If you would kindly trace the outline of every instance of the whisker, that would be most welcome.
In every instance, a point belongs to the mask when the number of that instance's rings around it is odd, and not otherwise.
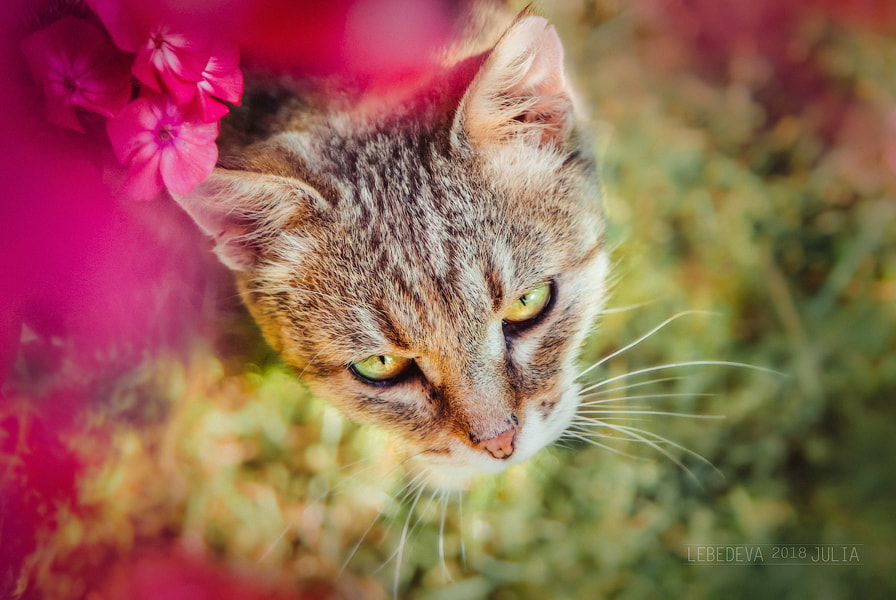
[[[637,440],[647,444],[665,456],[680,468],[686,472],[692,477],[697,484],[702,486],[699,480],[696,476],[687,466],[671,453],[655,441],[646,438],[634,431],[629,431],[624,426],[598,421],[600,420],[592,420],[595,425],[606,427],[627,435],[633,440]]]
[[[645,368],[615,376],[592,385],[580,392],[586,393],[610,383],[627,377],[631,377],[642,374],[666,369],[690,366],[729,366],[743,368],[780,376],[786,376],[786,374],[764,367],[743,363],[727,361],[697,360],[699,361],[688,361],[677,363],[672,363]]]
[[[466,570],[466,555],[463,531],[463,491],[458,488],[458,516],[460,536],[460,541],[461,563],[464,570]]]
[[[264,560],[271,552],[285,535],[292,527],[291,525],[287,525],[283,530],[279,536],[272,542],[261,556],[256,562],[256,564],[261,564]]]
[[[608,421],[638,422],[647,422],[652,420],[645,417],[631,417],[621,416],[619,417],[601,417],[601,420]]]
[[[376,465],[370,464],[357,472],[353,473],[349,476],[343,478],[332,487],[326,490],[319,495],[315,500],[318,502],[331,495],[335,495],[342,492],[336,492],[340,488],[351,482],[364,473],[372,469]],[[332,472],[335,474],[355,466],[363,463],[369,459],[365,457],[343,466]]]
[[[398,600],[398,589],[400,577],[400,569],[408,533],[408,528],[411,518],[423,492],[426,481],[423,481],[408,512],[408,516],[405,522],[400,539],[397,553],[393,586],[393,599]]]
[[[375,464],[371,464],[356,473],[342,479],[334,486],[318,496],[317,501],[320,502],[329,495],[338,495],[346,491],[338,489],[352,482],[358,477],[376,466]],[[409,461],[424,453],[421,451],[406,457],[399,462],[395,464],[378,478],[382,480],[389,476],[392,472],[401,467]],[[369,459],[365,458],[354,462],[339,469],[336,472],[343,470],[348,467],[361,463]],[[401,488],[395,495],[399,494],[407,488],[413,480]],[[394,503],[396,498],[389,496]]]
[[[690,398],[693,397],[712,397],[718,395],[710,393],[670,393],[668,394],[652,394],[646,395],[626,396],[588,401],[580,403],[580,406],[592,406],[609,403],[639,399],[681,398],[680,397]],[[598,393],[581,396],[584,398],[589,398],[598,395]]]
[[[613,392],[625,390],[657,383],[661,383],[669,381],[678,381],[684,379],[684,377],[671,377],[657,378],[642,382],[633,383],[588,394],[588,397],[611,394]]]
[[[339,571],[339,575],[346,569],[351,560],[357,552],[369,533],[380,518],[383,515],[379,512],[371,521],[356,544],[355,544],[350,553],[343,563]]]
[[[580,378],[592,370],[604,364],[608,361],[617,356],[638,345],[668,325],[681,317],[693,314],[706,314],[706,311],[689,310],[680,312],[667,319],[650,331],[631,343],[603,358],[586,369],[577,375],[575,379]]]
[[[412,534],[416,528],[422,521],[424,516],[432,505],[435,500],[436,496],[439,491],[438,489],[434,489],[426,506],[422,510],[418,511],[417,518],[409,533]]]
[[[443,574],[448,582],[452,582],[454,581],[447,568],[445,560],[444,545],[444,530],[449,499],[448,498],[448,490],[442,490],[440,493],[440,502],[442,508],[440,522],[438,548],[440,563]]]
[[[579,440],[588,444],[605,449],[619,455],[621,455],[631,459],[644,460],[644,458],[633,455],[594,440],[590,438],[568,431],[563,434],[573,439]],[[612,439],[621,439],[615,437]],[[605,437],[612,437],[610,436],[602,436]]]
[[[657,300],[652,300],[644,302],[619,307],[611,308],[606,308],[600,311],[600,314],[604,315],[611,314],[626,312],[630,310],[634,310],[657,303]]]
[[[402,501],[396,503],[402,503],[412,495],[416,494],[414,500],[411,504],[402,534],[401,540],[404,540],[414,508],[422,495],[426,482],[425,480],[417,483],[409,493],[405,497]],[[373,573],[377,573],[387,566],[396,556],[400,555],[401,544],[393,552]],[[392,523],[390,523],[387,532],[391,531]]]
[[[724,415],[699,415],[695,414],[666,411],[640,410],[592,410],[580,411],[580,414],[591,415],[606,414],[637,415],[651,415],[698,419],[723,419]]]
[[[390,506],[394,508],[400,506],[412,495],[424,487],[425,483],[423,482],[418,482],[412,489],[407,492],[404,497],[400,499],[394,496],[387,495],[387,496],[391,502]],[[383,519],[386,523],[386,529],[383,536],[387,536],[391,533],[394,523],[394,519],[392,518]],[[375,572],[378,572],[387,565],[391,558],[379,566]],[[392,514],[388,517],[393,517],[396,515]],[[381,516],[385,514],[385,512],[381,512]],[[407,489],[407,486],[401,489]]]
[[[401,504],[405,503],[411,495],[415,493],[420,488],[424,486],[429,475],[426,471],[422,471],[416,475],[397,492],[396,495],[397,496],[408,490],[396,503]]]
[[[608,433],[599,433],[593,429],[595,426],[594,419],[590,419],[591,422],[587,423],[581,422],[575,424],[578,428],[577,433],[588,438],[600,438],[619,442],[634,443],[647,443],[647,440],[642,440],[633,438],[627,435],[625,436],[615,435]],[[611,426],[607,425],[608,429]]]
[[[597,426],[602,426],[632,436],[645,442],[661,452],[690,474],[699,485],[700,483],[696,476],[676,458],[655,442],[659,441],[671,446],[696,458],[716,471],[720,476],[724,477],[723,473],[710,461],[698,453],[656,433],[633,427],[608,423],[600,420],[582,417]],[[649,436],[654,439],[652,441],[642,436]]]

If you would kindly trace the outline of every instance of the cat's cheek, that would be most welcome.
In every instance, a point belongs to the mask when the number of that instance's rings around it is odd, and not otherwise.
[[[516,464],[529,459],[541,449],[554,443],[570,425],[578,407],[579,399],[577,388],[568,387],[558,395],[545,396],[528,402],[523,411],[525,425],[518,434],[516,442],[516,451],[510,460],[510,464]]]

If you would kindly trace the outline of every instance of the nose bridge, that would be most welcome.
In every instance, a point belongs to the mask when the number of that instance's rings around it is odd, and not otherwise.
[[[439,328],[432,331],[429,345],[438,379],[437,387],[441,389],[446,411],[461,435],[468,436],[474,443],[495,437],[518,423],[514,411],[515,397],[509,381],[505,361],[505,342],[499,322],[489,324],[490,318],[488,311],[468,306],[452,314],[453,326],[450,331]]]
[[[503,363],[503,354],[496,356],[484,351],[469,356],[460,375],[454,397],[455,409],[461,416],[470,438],[475,442],[496,436],[518,423],[514,410],[515,399]]]

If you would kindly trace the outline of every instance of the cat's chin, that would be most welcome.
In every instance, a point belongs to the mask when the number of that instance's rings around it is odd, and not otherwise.
[[[549,412],[545,412],[540,403],[534,401],[526,411],[523,425],[516,437],[513,454],[506,459],[496,459],[481,451],[459,444],[447,454],[435,454],[421,453],[409,462],[411,471],[426,471],[428,486],[432,488],[452,490],[467,490],[480,475],[499,473],[512,466],[520,464],[530,459],[540,450],[556,441],[569,426],[577,409],[579,401],[578,389],[571,386],[562,395]]]

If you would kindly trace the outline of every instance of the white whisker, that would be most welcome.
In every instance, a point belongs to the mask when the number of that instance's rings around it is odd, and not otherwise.
[[[603,358],[586,369],[577,375],[575,379],[578,379],[594,369],[600,366],[615,357],[638,345],[674,321],[684,316],[694,314],[707,314],[703,311],[690,310],[681,312],[667,319],[650,331],[631,343]]]
[[[412,490],[401,500],[393,500],[394,503],[399,504],[403,504],[405,500],[412,495],[416,494],[415,498],[411,505],[411,509],[416,506],[417,502],[421,496],[424,489],[425,481],[423,481],[414,486]],[[373,572],[378,573],[390,563],[399,553],[400,547],[396,547],[392,554]],[[387,533],[391,532],[391,529],[395,519],[391,519],[387,528]],[[413,510],[409,510],[407,520],[406,518],[405,531],[407,527]]]
[[[344,478],[343,478],[332,487],[326,490],[319,495],[315,500],[318,502],[331,495],[335,495],[342,492],[336,492],[340,488],[351,482],[364,473],[372,469],[374,465],[370,464],[360,470]],[[332,472],[334,473],[338,473],[362,463],[368,460],[366,457],[345,465]]]
[[[628,426],[609,423],[601,420],[583,417],[581,418],[587,422],[614,430],[640,440],[655,448],[666,456],[676,464],[683,469],[699,484],[701,484],[694,474],[685,465],[664,448],[663,448],[656,442],[661,442],[671,446],[696,458],[710,467],[717,472],[720,476],[724,477],[724,474],[707,459],[698,453],[683,446],[658,434],[641,429]],[[642,436],[649,436],[654,439],[648,439]]]
[[[264,560],[270,553],[273,549],[280,541],[291,528],[291,525],[287,525],[280,534],[269,546],[261,556],[256,562],[256,564],[261,564]]]
[[[670,393],[668,394],[654,394],[616,397],[589,401],[580,403],[580,406],[592,406],[609,403],[626,401],[630,400],[672,398],[710,397],[717,395],[709,393]],[[586,398],[592,397],[598,394],[588,394],[581,397]]]
[[[580,411],[580,414],[589,415],[617,414],[624,415],[651,415],[698,419],[720,419],[725,417],[722,415],[701,415],[686,413],[646,410],[592,410]]]
[[[699,480],[687,466],[676,457],[654,440],[647,439],[634,431],[629,431],[624,426],[607,423],[594,419],[593,424],[609,428],[629,436],[631,440],[636,440],[645,443],[658,451],[665,456],[680,468],[687,472],[699,485]],[[647,434],[650,432],[642,432]]]
[[[369,533],[381,516],[381,514],[377,513],[369,524],[358,541],[354,546],[342,565],[339,572],[341,574],[345,569],[358,550]]]
[[[400,499],[394,501],[399,504],[405,503],[411,495],[412,495],[424,486],[429,475],[428,471],[421,471],[408,481],[396,494],[397,496],[408,490]]]
[[[607,395],[614,392],[645,386],[652,384],[661,383],[671,381],[678,381],[684,379],[684,377],[668,377],[652,379],[647,381],[634,383],[607,389],[592,393],[587,395],[587,397],[593,397],[603,395]]]
[[[779,376],[786,376],[786,374],[764,367],[743,363],[727,361],[697,360],[699,361],[688,361],[677,363],[672,363],[645,368],[615,376],[592,385],[580,392],[586,393],[615,381],[625,378],[666,369],[693,366],[729,366],[754,370]]]
[[[466,569],[466,554],[463,533],[463,491],[459,489],[458,492],[458,517],[460,536],[460,541],[461,563],[464,570]]]
[[[568,431],[563,436],[569,437],[612,452],[633,459],[644,460],[643,457],[639,457],[622,451],[616,448],[606,445],[584,436]],[[616,436],[611,439],[621,439]],[[612,437],[610,436],[601,436],[604,437]]]
[[[440,501],[442,508],[440,521],[438,549],[441,568],[445,577],[448,582],[452,582],[454,581],[447,568],[445,560],[444,545],[444,532],[448,502],[448,490],[443,490],[440,494]]]
[[[408,512],[407,518],[401,534],[397,551],[393,585],[393,599],[397,600],[398,596],[398,589],[400,577],[400,571],[405,545],[407,540],[408,530],[411,518],[425,488],[425,479],[419,487],[415,498]]]
[[[620,313],[638,309],[647,306],[657,303],[657,299],[644,302],[638,303],[620,307],[610,308],[605,308],[599,312],[603,315]]]
[[[614,421],[630,423],[639,422],[651,422],[652,420],[646,417],[631,417],[622,416],[618,417],[601,417],[601,421]],[[584,423],[580,423],[580,425],[584,425]]]

